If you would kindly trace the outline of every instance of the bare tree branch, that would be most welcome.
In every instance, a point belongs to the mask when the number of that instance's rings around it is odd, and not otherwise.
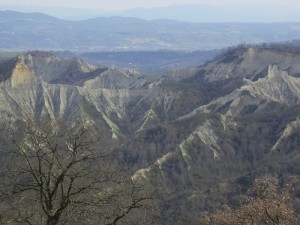
[[[112,157],[116,154],[112,151],[100,148],[99,133],[91,128],[86,127],[83,123],[77,122],[69,125],[45,123],[47,125],[40,126],[32,120],[27,118],[23,124],[23,133],[17,133],[12,123],[7,130],[11,137],[11,143],[8,147],[6,161],[6,168],[7,176],[15,177],[12,179],[6,178],[0,191],[6,199],[0,205],[0,211],[2,207],[11,209],[6,212],[7,221],[12,221],[23,224],[45,224],[49,225],[64,224],[72,224],[72,222],[81,220],[95,224],[99,221],[103,221],[103,224],[116,224],[134,210],[143,207],[146,202],[154,199],[154,193],[144,192],[143,185],[139,186],[133,183],[130,176],[124,173],[124,168],[118,168],[116,164],[112,163]]]

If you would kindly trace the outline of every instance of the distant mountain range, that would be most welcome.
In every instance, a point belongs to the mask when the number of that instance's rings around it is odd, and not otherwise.
[[[282,7],[263,5],[264,6],[252,5],[226,5],[220,6],[204,5],[195,4],[191,5],[173,5],[165,7],[155,8],[145,9],[147,8],[138,8],[127,10],[119,15],[141,18],[146,19],[169,19],[181,21],[206,23],[227,22],[291,22],[300,21],[300,10],[295,9],[286,7]]]
[[[47,50],[97,51],[109,50],[107,51],[150,50],[168,49],[175,50],[202,50],[217,49],[239,44],[244,43],[278,42],[296,39],[300,39],[300,23],[292,22],[294,23],[197,23],[179,22],[171,20],[147,20],[125,17],[100,17],[88,20],[74,21],[62,20],[54,17],[39,13],[20,13],[13,11],[0,11],[0,50],[30,50],[34,49]]]
[[[247,5],[243,4],[237,5],[223,5],[219,6],[200,4],[172,5],[164,7],[148,8],[134,8],[123,11],[110,11],[98,9],[80,8],[47,7],[37,6],[18,6],[0,5],[1,10],[10,10],[26,12],[40,12],[64,19],[76,20],[87,19],[102,16],[111,16],[134,17],[144,19],[167,19],[190,22],[255,22],[293,22],[300,21],[300,10],[295,8],[274,6],[275,5],[257,5],[253,4]]]

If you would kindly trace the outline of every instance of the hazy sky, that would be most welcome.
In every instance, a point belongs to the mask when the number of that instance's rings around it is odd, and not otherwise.
[[[203,0],[0,0],[0,5],[12,5],[27,6],[31,5],[38,6],[63,7],[84,8],[94,8],[109,10],[121,10],[138,7],[143,7],[147,8],[152,7],[165,6],[175,4],[196,4],[225,5],[232,4],[236,5],[249,4],[258,4],[270,5],[283,6],[300,9],[300,0],[237,0],[209,0],[211,1]]]

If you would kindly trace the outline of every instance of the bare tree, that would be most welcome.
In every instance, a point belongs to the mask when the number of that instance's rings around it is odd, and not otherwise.
[[[293,189],[293,185],[300,180],[296,177],[292,177],[290,181],[282,191],[280,190],[277,177],[267,177],[256,179],[255,183],[252,189],[253,196],[244,196],[244,200],[246,203],[235,209],[225,205],[222,210],[219,210],[210,214],[205,213],[202,218],[200,224],[227,225],[258,225],[262,224],[271,225],[281,225],[279,224],[290,225],[297,224],[297,217],[295,211],[288,203],[291,197],[291,190]]]
[[[122,168],[118,168],[112,159],[113,153],[99,142],[99,133],[89,127],[84,123],[78,122],[68,126],[48,123],[47,125],[39,126],[31,120],[27,119],[25,124],[21,123],[12,125],[9,130],[11,141],[8,145],[2,170],[1,195],[0,209],[1,213],[0,221],[4,224],[45,224],[49,225],[64,224],[116,224],[133,210],[143,207],[145,202],[153,198],[153,192],[146,192],[143,185],[135,184]]]

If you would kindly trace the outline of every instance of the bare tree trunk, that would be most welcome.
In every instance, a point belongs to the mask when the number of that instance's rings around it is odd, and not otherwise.
[[[29,224],[36,224],[42,217],[47,225],[57,225],[66,220],[75,221],[81,220],[85,223],[95,224],[99,216],[97,214],[101,215],[103,221],[99,224],[103,224],[109,221],[115,221],[113,224],[127,216],[131,211],[139,209],[153,197],[152,191],[144,193],[144,186],[135,184],[130,176],[121,175],[117,165],[111,164],[112,158],[116,156],[112,150],[99,147],[100,133],[91,128],[87,128],[85,124],[79,121],[78,125],[66,126],[55,124],[44,125],[41,127],[32,120],[24,122],[24,134],[18,135],[13,127],[8,129],[11,139],[11,147],[6,159],[5,170],[7,171],[6,184],[0,181],[0,196],[3,189],[8,193],[13,193],[8,202],[16,203],[9,209],[13,212],[11,220],[19,221]],[[87,216],[91,217],[90,221],[86,221]],[[76,214],[76,209],[82,213]]]
[[[57,225],[59,221],[60,217],[60,214],[56,214],[53,216],[48,216],[47,221],[47,225]]]

